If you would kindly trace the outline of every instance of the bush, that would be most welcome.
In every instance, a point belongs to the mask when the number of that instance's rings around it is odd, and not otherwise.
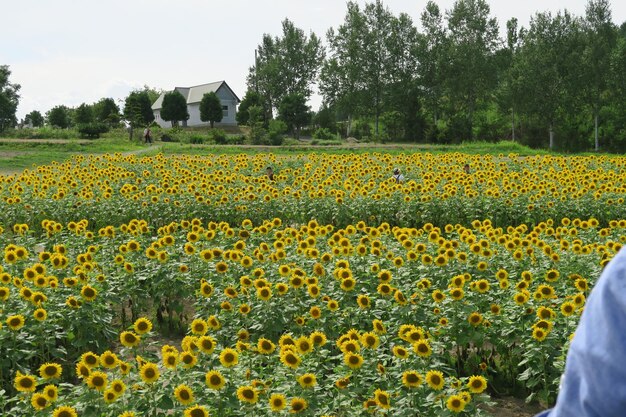
[[[219,129],[213,129],[209,134],[210,138],[217,144],[222,145],[227,144],[227,136],[225,132],[223,130]]]
[[[358,139],[362,139],[367,138],[372,135],[371,134],[371,128],[369,122],[365,120],[358,120],[354,125],[352,135]]]
[[[242,134],[238,135],[232,135],[227,137],[227,143],[233,145],[241,145],[245,143],[246,141],[246,136]]]
[[[100,134],[108,132],[110,128],[106,124],[98,122],[94,122],[88,123],[78,125],[78,130],[80,137],[94,139],[100,137]]]
[[[191,134],[187,137],[189,138],[185,141],[191,144],[204,144],[206,137],[200,134]]]
[[[267,135],[267,131],[261,126],[255,126],[250,129],[248,138],[251,144],[256,145],[265,145],[269,144]]]
[[[272,120],[269,122],[268,135],[270,144],[274,146],[279,146],[283,144],[284,138],[284,134],[287,129],[286,123],[281,120]]]
[[[319,128],[314,132],[313,137],[315,139],[324,139],[322,140],[336,139],[336,135],[329,130],[331,129],[325,128]]]

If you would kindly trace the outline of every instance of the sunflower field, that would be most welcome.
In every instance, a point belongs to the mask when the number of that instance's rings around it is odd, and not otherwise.
[[[567,349],[588,295],[602,269],[626,241],[623,159],[604,156],[576,157],[537,157],[367,153],[358,155],[296,154],[292,155],[122,156],[84,156],[0,178],[0,226],[0,414],[13,416],[100,417],[166,416],[340,416],[381,415],[406,416],[487,415],[480,405],[490,402],[490,395],[511,392],[548,403],[554,400]],[[392,168],[400,167],[408,180],[400,185],[390,180]],[[275,182],[262,175],[269,164],[275,169]],[[471,164],[471,173],[462,171],[465,162]]]

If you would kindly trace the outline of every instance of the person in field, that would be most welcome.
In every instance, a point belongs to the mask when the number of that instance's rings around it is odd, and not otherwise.
[[[266,174],[268,178],[270,181],[274,181],[274,173],[272,167],[268,166],[266,169]]]
[[[152,144],[152,133],[149,127],[145,127],[143,135],[145,143],[149,143]]]
[[[405,179],[401,172],[399,168],[394,168],[393,173],[393,177],[396,183],[403,183]]]
[[[623,362],[626,355],[626,248],[624,248],[608,263],[589,296],[567,355],[565,370],[562,376],[556,404],[552,409],[540,413],[535,417],[626,417],[626,367]]]
[[[466,163],[463,167],[463,171],[467,174],[471,173],[470,172],[470,168],[469,164]]]

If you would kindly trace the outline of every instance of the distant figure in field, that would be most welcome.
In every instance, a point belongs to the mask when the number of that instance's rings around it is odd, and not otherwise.
[[[144,131],[143,135],[145,142],[145,143],[149,143],[152,144],[152,135],[151,131],[149,127],[146,127]]]
[[[470,172],[470,168],[469,164],[466,163],[463,167],[463,171],[467,174],[471,173]]]
[[[269,165],[266,169],[266,174],[268,178],[270,181],[274,181],[274,173],[272,167],[269,167]]]
[[[399,168],[395,168],[393,171],[393,177],[396,182],[396,183],[400,183],[404,182],[405,179],[401,172]]]

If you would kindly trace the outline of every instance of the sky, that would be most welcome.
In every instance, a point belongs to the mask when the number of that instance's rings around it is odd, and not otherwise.
[[[254,59],[254,51],[265,32],[274,36],[281,35],[281,22],[287,17],[307,33],[313,32],[324,40],[328,28],[338,27],[345,17],[346,2],[338,0],[221,0],[0,0],[3,16],[0,28],[0,65],[10,65],[10,82],[21,84],[18,120],[34,109],[44,113],[55,105],[77,106],[84,102],[90,104],[104,97],[113,97],[123,108],[123,101],[130,91],[145,86],[166,90],[225,80],[241,100],[246,91],[246,77]],[[586,0],[487,0],[493,17],[498,18],[503,38],[505,21],[515,16],[521,26],[528,26],[531,16],[537,12],[567,10],[575,15],[584,16]],[[411,16],[419,30],[419,18],[428,0],[384,0],[384,4],[396,15],[403,12]],[[618,26],[626,20],[626,1],[610,0],[613,20]],[[442,10],[451,10],[455,0],[435,0]],[[315,93],[309,103],[315,111],[321,103],[321,97]]]

